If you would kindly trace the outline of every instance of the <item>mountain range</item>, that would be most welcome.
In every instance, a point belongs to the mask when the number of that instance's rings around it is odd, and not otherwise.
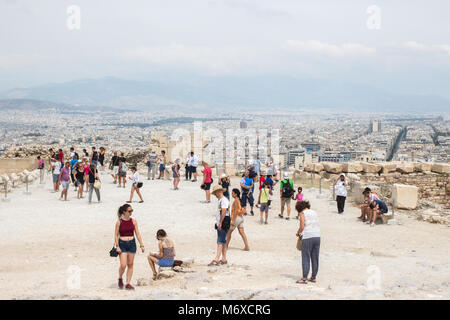
[[[373,112],[428,113],[447,113],[450,109],[450,100],[436,95],[399,94],[366,85],[346,83],[325,79],[311,79],[282,76],[262,76],[236,77],[228,76],[214,77],[196,77],[162,81],[144,81],[128,80],[112,77],[106,77],[98,79],[83,79],[60,83],[51,83],[33,87],[12,89],[0,94],[0,108],[22,108],[37,104],[41,106],[56,104],[63,108],[67,106],[92,106],[119,109],[159,110],[163,109],[184,110],[188,112],[205,112],[213,110],[242,111],[267,111],[279,109],[292,111],[303,110],[325,109],[337,112],[348,111]]]

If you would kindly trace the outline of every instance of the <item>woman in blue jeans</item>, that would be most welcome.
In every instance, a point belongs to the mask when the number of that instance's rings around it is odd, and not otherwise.
[[[161,267],[172,267],[174,264],[174,258],[176,254],[173,241],[167,238],[167,233],[163,229],[159,229],[157,233],[156,237],[158,241],[159,253],[150,253],[148,257],[148,261],[153,272],[153,280],[157,280],[157,274],[155,265],[157,264]]]
[[[300,220],[300,226],[296,234],[297,237],[302,236],[302,267],[303,275],[302,279],[296,282],[300,284],[305,284],[309,282],[316,282],[316,278],[318,271],[319,263],[320,241],[320,227],[318,217],[316,212],[310,209],[310,203],[307,201],[302,201],[296,203],[296,209],[299,214]],[[311,278],[308,279],[310,268],[312,265],[312,273]]]

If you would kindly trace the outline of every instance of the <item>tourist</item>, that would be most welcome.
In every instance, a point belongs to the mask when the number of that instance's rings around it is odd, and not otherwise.
[[[121,184],[123,184],[123,188],[125,188],[126,182],[126,176],[128,168],[128,167],[126,164],[126,159],[123,152],[122,152],[120,157],[119,159],[118,178],[119,183],[117,187],[121,187]]]
[[[302,237],[302,244],[301,248],[302,256],[302,267],[303,275],[302,279],[296,282],[300,284],[305,284],[309,281],[315,283],[318,271],[319,263],[320,241],[320,227],[318,217],[316,212],[310,209],[310,203],[306,200],[301,202],[297,202],[295,207],[300,216],[300,226],[296,234],[297,237]],[[312,273],[311,278],[308,279],[310,269],[310,265],[312,268]]]
[[[67,195],[70,183],[70,177],[71,173],[70,164],[69,162],[66,162],[64,167],[60,170],[59,180],[59,184],[61,184],[62,188],[60,199],[61,201],[64,198],[65,201],[67,201]]]
[[[174,258],[176,255],[176,253],[173,241],[167,238],[167,233],[162,229],[157,231],[156,237],[158,242],[159,253],[150,253],[148,257],[148,261],[153,272],[153,280],[157,280],[157,276],[156,265],[162,267],[173,267],[174,263]]]
[[[89,155],[86,149],[83,149],[83,158],[85,158],[89,159]]]
[[[229,231],[227,235],[226,246],[228,248],[231,238],[232,232],[237,228],[241,236],[244,243],[244,251],[250,251],[249,247],[248,242],[246,235],[244,231],[244,222],[243,215],[244,211],[241,206],[240,195],[240,191],[236,188],[232,190],[232,196],[234,200],[232,205],[231,214],[231,226]]]
[[[58,192],[59,190],[59,178],[61,170],[60,162],[59,161],[56,154],[54,157],[51,161],[51,163],[53,182],[54,188],[53,193]]]
[[[55,153],[51,147],[48,151],[49,151],[48,161],[49,167],[49,172],[52,171],[53,171],[51,163],[55,156]]]
[[[359,207],[361,210],[361,216],[357,218],[361,220],[363,221],[361,222],[366,222],[369,218],[371,211],[370,207],[370,203],[374,201],[375,200],[380,200],[378,196],[368,187],[367,187],[363,190],[362,194],[364,195],[365,199],[363,204],[359,205]]]
[[[260,175],[260,172],[261,162],[258,156],[253,162],[252,165],[257,175]]]
[[[198,157],[193,153],[195,152],[191,152],[190,163],[189,165],[191,170],[191,175],[192,173],[194,180],[193,178],[192,182],[196,182],[197,180],[197,173],[198,161]]]
[[[249,177],[249,170],[246,170],[240,182],[241,189],[242,195],[241,202],[241,206],[246,210],[247,203],[247,199],[248,199],[251,209],[251,213],[252,217],[254,214],[253,210],[254,200],[252,190],[254,183],[253,179]]]
[[[266,181],[268,182],[272,191],[274,190],[274,185],[275,187],[276,182],[274,182],[271,175],[267,174],[265,180]],[[274,197],[273,193],[271,194],[269,194],[269,197],[268,206],[270,210],[271,203],[274,199]]]
[[[212,178],[212,170],[209,166],[205,161],[202,161],[202,166],[205,168],[202,170],[203,176],[203,180],[202,185],[204,185],[205,195],[206,195],[206,199],[205,203],[210,203],[210,188],[213,181]]]
[[[112,172],[111,175],[113,177],[114,181],[113,183],[116,184],[118,179],[119,167],[119,157],[117,151],[114,151],[113,156],[111,159],[109,167]]]
[[[130,196],[130,200],[126,202],[129,203],[131,203],[134,195],[135,190],[140,199],[139,203],[143,203],[144,201],[140,191],[140,189],[143,185],[144,184],[140,181],[140,177],[136,167],[131,167],[132,176],[128,178],[132,181],[132,183]]]
[[[218,200],[218,211],[216,217],[216,222],[215,227],[217,231],[217,253],[215,258],[207,266],[215,266],[225,264],[227,264],[227,260],[226,255],[227,251],[226,240],[227,236],[230,226],[231,222],[230,213],[230,203],[228,199],[223,195],[223,189],[220,185],[216,185],[213,189],[212,193]]]
[[[100,147],[100,152],[98,156],[98,160],[100,164],[100,170],[103,171],[104,171],[104,164],[106,149],[104,147]]]
[[[231,184],[230,179],[230,177],[224,173],[223,173],[219,182],[219,184],[223,187],[224,191],[224,196],[228,198],[230,201],[230,197],[229,190]]]
[[[37,169],[38,167],[40,179],[40,183],[42,184],[44,179],[44,162],[41,157],[42,156],[38,156],[37,158],[38,164]]]
[[[302,187],[298,187],[297,191],[297,195],[293,195],[292,199],[295,200],[296,200],[297,203],[303,201],[303,198]],[[299,219],[299,213],[296,217],[296,219]]]
[[[76,167],[75,167],[78,163],[78,159],[75,153],[75,152],[71,152],[71,154],[73,153],[73,156],[70,161],[70,175],[72,183],[74,183],[75,191],[77,191],[77,186],[75,182],[75,178],[74,175],[76,172]],[[72,147],[71,149],[73,149]]]
[[[192,176],[192,173],[190,165],[191,157],[191,153],[188,153],[186,160],[185,169],[185,179],[186,181],[191,180]]]
[[[89,167],[88,180],[88,200],[90,205],[92,202],[92,194],[95,189],[96,196],[99,203],[101,199],[100,194],[100,189],[95,187],[94,184],[95,186],[96,181],[101,182],[98,174],[98,170],[97,169],[93,163],[91,163]]]
[[[281,210],[281,214],[279,214],[279,218],[283,218],[284,210],[285,205],[286,205],[287,211],[287,215],[286,220],[290,220],[291,204],[290,206],[292,196],[295,194],[294,185],[293,181],[289,179],[289,175],[286,171],[284,174],[284,178],[285,179],[280,182],[280,192]]]
[[[180,159],[176,159],[175,163],[172,166],[173,182],[174,190],[179,190],[178,185],[180,181],[181,174],[180,173]]]
[[[124,286],[122,277],[127,267],[127,283],[124,289],[133,290],[134,288],[131,284],[131,280],[133,273],[134,258],[136,253],[136,243],[134,235],[136,235],[139,242],[142,253],[144,253],[145,249],[139,230],[137,221],[135,219],[131,218],[133,210],[129,204],[123,204],[118,211],[118,220],[115,225],[115,232],[114,234],[116,250],[119,254],[120,260],[118,287],[122,290]]]
[[[71,159],[75,158],[75,151],[74,147],[71,147],[70,150],[70,157]]]
[[[83,162],[83,167],[85,175],[84,178],[86,187],[85,191],[87,194],[89,187],[88,189],[89,183],[89,169],[90,165],[87,157],[84,157]]]
[[[260,223],[263,224],[263,214],[264,212],[265,216],[264,224],[268,224],[269,201],[270,195],[273,195],[273,192],[271,188],[270,189],[270,184],[268,180],[267,179],[264,183],[262,188],[260,192]]]
[[[378,215],[382,215],[388,213],[388,208],[386,204],[386,203],[381,200],[372,200],[374,201],[370,202],[369,206],[371,210],[368,221],[366,223],[370,222],[370,226],[373,227],[375,226],[375,222],[377,218]]]
[[[80,161],[75,166],[75,172],[74,176],[75,180],[75,184],[78,188],[77,198],[79,199],[84,198],[83,196],[83,192],[85,180],[84,178],[85,174],[83,167]]]
[[[90,162],[92,165],[93,163],[96,169],[98,165],[98,161],[99,157],[97,150],[96,152],[96,147],[92,147],[92,152],[90,156]]]
[[[341,214],[344,212],[344,208],[347,195],[347,187],[348,185],[344,173],[341,173],[340,177],[335,181],[334,185],[337,186],[336,195],[338,213]]]
[[[162,150],[161,153],[161,157],[159,159],[159,177],[156,179],[163,179],[164,181],[164,175],[167,158],[164,150]]]
[[[265,177],[266,173],[265,171],[260,171],[261,174],[259,178],[259,189],[258,200],[256,206],[258,209],[260,206],[261,191],[262,189],[265,181]]]
[[[62,149],[59,149],[58,152],[58,159],[60,163],[60,167],[61,169],[64,165],[64,154]]]
[[[155,153],[151,148],[149,152],[146,156],[146,164],[148,168],[147,175],[147,180],[150,180],[151,177],[153,181],[154,180],[156,175],[156,162],[158,157],[156,153]]]

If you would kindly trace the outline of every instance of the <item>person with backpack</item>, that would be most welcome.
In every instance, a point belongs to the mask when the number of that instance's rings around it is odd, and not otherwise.
[[[285,204],[287,208],[287,215],[286,220],[290,220],[290,212],[291,210],[290,205],[292,196],[295,194],[294,185],[293,181],[289,179],[289,175],[286,171],[284,174],[284,178],[285,179],[280,182],[280,190],[281,210],[281,214],[279,214],[279,218],[283,218],[284,208]]]
[[[94,164],[95,168],[97,168],[98,162],[99,157],[98,152],[97,152],[95,147],[92,147],[92,152],[90,158],[90,163]]]
[[[119,163],[118,176],[119,182],[118,187],[121,187],[121,182],[123,182],[123,188],[125,188],[126,180],[126,175],[128,168],[126,164],[126,157],[125,159],[124,154],[122,151],[121,156],[119,159]]]

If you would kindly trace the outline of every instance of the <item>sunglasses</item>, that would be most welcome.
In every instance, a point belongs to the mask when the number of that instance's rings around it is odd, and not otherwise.
[[[127,210],[127,212],[132,213],[133,211],[133,209],[129,209],[131,210]]]

